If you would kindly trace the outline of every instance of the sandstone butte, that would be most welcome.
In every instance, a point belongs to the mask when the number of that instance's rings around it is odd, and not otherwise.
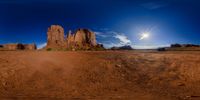
[[[98,44],[96,41],[96,38],[95,33],[88,29],[84,29],[82,28],[78,29],[73,33],[70,31],[68,32],[66,36],[65,35],[63,27],[62,27],[59,25],[52,25],[48,28],[47,35],[47,44],[46,49],[59,49],[76,50],[100,50],[104,49],[102,44]]]

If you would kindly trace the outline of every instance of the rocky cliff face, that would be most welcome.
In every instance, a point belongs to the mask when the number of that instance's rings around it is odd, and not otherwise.
[[[74,41],[78,44],[80,44],[80,46],[88,45],[92,46],[96,46],[97,45],[96,40],[95,33],[87,29],[78,29],[75,34],[75,40]]]
[[[53,25],[48,29],[47,36],[48,34],[47,39],[47,48],[64,48],[69,49],[73,50],[71,49],[76,49],[87,50],[95,48],[103,48],[103,46],[102,45],[98,45],[96,42],[96,38],[95,33],[88,29],[79,29],[74,32],[76,33],[72,33],[70,30],[68,33],[66,39],[64,39],[65,35],[64,37],[64,30],[61,26],[57,25]]]
[[[96,39],[94,32],[91,31],[87,29],[79,29],[75,32],[76,33],[72,35],[71,32],[68,33],[67,38],[67,40],[66,38],[68,44],[67,47],[80,48],[84,49],[91,48],[97,46]]]
[[[52,25],[49,29],[48,27],[47,38],[47,48],[63,48],[65,46],[64,31],[64,30],[61,26],[57,25]]]

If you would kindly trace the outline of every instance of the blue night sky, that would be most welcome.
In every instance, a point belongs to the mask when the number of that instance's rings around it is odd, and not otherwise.
[[[187,43],[200,44],[200,0],[0,0],[0,44],[9,43],[35,43],[39,46],[44,45],[46,41],[46,35],[47,29],[50,25],[55,24],[61,25],[65,30],[65,34],[70,30],[74,31],[78,28],[88,28],[95,32],[97,36],[97,40],[99,43],[103,43],[105,47],[118,46],[129,44],[136,48],[153,48],[157,47],[166,46],[173,43]],[[148,32],[150,38],[140,39],[143,32]]]

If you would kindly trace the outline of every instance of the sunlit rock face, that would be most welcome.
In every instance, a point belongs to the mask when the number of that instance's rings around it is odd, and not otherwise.
[[[82,48],[87,47],[95,47],[97,45],[96,40],[95,33],[87,29],[78,29],[75,34],[74,39],[75,42],[78,47],[84,47]]]
[[[98,45],[96,42],[96,38],[95,33],[88,29],[79,29],[74,32],[76,33],[72,33],[70,30],[67,34],[66,38],[63,37],[65,37],[64,34],[64,30],[61,26],[57,25],[53,25],[48,29],[47,36],[47,47],[45,48],[62,48],[70,50],[89,50],[99,48],[103,48],[103,45]]]
[[[57,25],[52,25],[52,26],[48,28],[47,37],[47,48],[64,48],[65,46],[64,31],[64,30],[61,26]]]
[[[90,30],[86,29],[78,29],[73,35],[71,31],[69,31],[69,32],[66,39],[67,43],[67,47],[70,48],[82,49],[86,49],[89,48],[87,49],[97,46],[96,40],[95,33]]]
[[[70,30],[70,32],[69,32],[66,39],[67,41],[67,46],[68,48],[83,49],[87,49],[97,46],[96,40],[95,33],[90,30],[86,29],[78,29],[73,35]]]

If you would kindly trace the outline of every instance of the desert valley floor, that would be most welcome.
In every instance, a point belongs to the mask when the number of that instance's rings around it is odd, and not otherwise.
[[[159,52],[122,51],[79,51],[75,52],[65,51],[0,51],[0,96],[1,100],[56,100],[77,99],[83,100],[87,99],[104,100],[108,100],[112,99],[117,100],[200,100],[200,52],[196,51],[181,51]]]

